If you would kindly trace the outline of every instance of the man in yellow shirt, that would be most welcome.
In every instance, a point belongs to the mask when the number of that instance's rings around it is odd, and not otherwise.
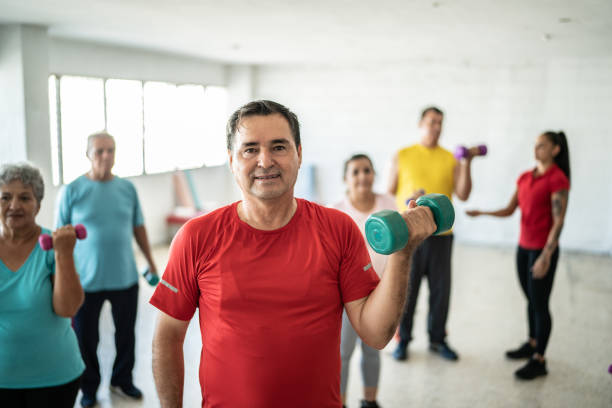
[[[441,132],[444,112],[435,107],[428,107],[422,113],[419,125],[421,139],[419,143],[399,150],[393,159],[388,188],[388,192],[395,195],[399,211],[404,211],[409,201],[424,194],[435,193],[445,194],[451,200],[453,193],[462,201],[468,200],[472,186],[470,167],[472,156],[458,161],[451,152],[439,146],[438,142]],[[430,294],[429,299],[428,330],[431,350],[450,360],[457,360],[459,355],[446,343],[446,323],[448,314],[451,282],[451,257],[453,236],[451,231],[443,235],[429,237],[415,252],[412,259],[410,282],[404,313],[400,322],[400,341],[393,355],[396,360],[406,360],[408,356],[407,347],[412,338],[413,318],[422,277],[427,276]]]

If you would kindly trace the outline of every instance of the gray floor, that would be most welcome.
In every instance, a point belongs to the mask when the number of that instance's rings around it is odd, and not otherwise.
[[[547,377],[526,383],[514,381],[513,372],[520,364],[503,359],[503,350],[519,345],[526,337],[525,302],[519,289],[515,275],[513,250],[456,245],[454,254],[453,286],[448,330],[450,343],[461,355],[458,363],[447,362],[428,352],[425,325],[427,286],[422,286],[416,317],[415,338],[410,348],[410,360],[400,363],[390,357],[394,341],[383,352],[379,402],[384,408],[430,407],[612,407],[612,376],[606,371],[612,362],[612,257],[562,253],[552,297],[553,332],[547,354],[549,373]],[[159,407],[151,374],[151,341],[155,320],[155,310],[147,302],[153,290],[141,279],[140,306],[137,327],[137,361],[134,375],[136,384],[146,393],[143,402],[134,403],[108,392],[108,379],[114,356],[113,329],[109,307],[105,305],[101,322],[101,344],[99,350],[104,380],[97,397],[102,407]],[[185,407],[199,407],[201,402],[197,373],[201,343],[197,321],[193,320],[189,329],[185,346],[186,366]],[[348,407],[357,407],[361,394],[359,355],[357,351],[353,356],[348,395]],[[159,265],[165,265],[167,251],[165,247],[156,249],[155,255]]]

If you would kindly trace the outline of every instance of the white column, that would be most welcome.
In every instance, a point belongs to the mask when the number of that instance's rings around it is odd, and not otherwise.
[[[10,24],[11,25],[0,25],[0,88],[2,95],[0,102],[0,163],[14,162],[28,160],[40,169],[45,182],[45,199],[38,217],[38,222],[45,227],[52,227],[55,190],[52,184],[51,148],[49,122],[48,80],[49,73],[48,54],[49,43],[46,27]]]

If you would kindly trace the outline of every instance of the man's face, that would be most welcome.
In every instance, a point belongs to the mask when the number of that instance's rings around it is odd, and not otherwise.
[[[264,200],[279,198],[288,194],[293,198],[293,190],[301,163],[301,147],[296,147],[289,123],[281,114],[272,114],[264,116],[257,115],[244,118],[239,125],[234,138],[233,151],[228,152],[231,170],[238,184],[244,195]]]
[[[92,143],[88,153],[88,157],[91,163],[92,169],[96,174],[109,174],[114,165],[115,157],[115,144],[112,138],[106,137],[97,137],[92,140]]]
[[[428,111],[419,123],[419,128],[421,132],[422,143],[429,147],[433,147],[437,145],[442,129],[443,115],[437,113],[433,111]]]

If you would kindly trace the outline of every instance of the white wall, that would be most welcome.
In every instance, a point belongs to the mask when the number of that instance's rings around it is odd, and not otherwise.
[[[21,31],[18,26],[10,25],[0,26],[0,87],[2,95],[0,99],[0,135],[2,135],[2,149],[0,149],[0,164],[11,160],[25,160],[27,156],[26,143],[25,114],[25,107],[23,83],[22,49]]]
[[[534,140],[541,131],[563,129],[569,137],[573,174],[570,204],[561,244],[567,248],[599,252],[612,252],[612,219],[607,208],[612,193],[610,152],[612,148],[612,131],[606,120],[612,113],[612,58],[529,62],[512,66],[496,65],[494,61],[471,63],[414,61],[395,64],[369,64],[345,66],[265,66],[258,69],[255,83],[256,97],[276,100],[288,106],[297,113],[302,123],[304,159],[317,165],[320,202],[328,203],[338,199],[344,191],[341,179],[342,161],[354,152],[368,152],[373,158],[379,174],[377,188],[383,190],[383,173],[392,154],[399,148],[417,142],[416,129],[419,112],[427,105],[436,104],[446,112],[441,144],[450,149],[459,144],[487,143],[490,155],[473,163],[473,192],[467,204],[457,203],[456,235],[458,240],[486,244],[515,245],[518,238],[518,213],[508,220],[485,219],[467,219],[463,212],[466,207],[498,208],[506,204],[515,189],[515,181],[520,173],[534,165],[533,154]]]
[[[49,108],[47,92],[48,62],[48,38],[44,27],[25,25],[0,25],[0,87],[1,91],[0,110],[0,163],[13,162],[28,160],[36,164],[41,171],[46,187],[45,200],[37,218],[47,220],[52,219],[53,209],[52,201],[56,191],[51,184],[51,165],[49,127]]]
[[[91,76],[109,77],[123,79],[132,79],[166,81],[180,83],[192,83],[212,85],[226,85],[226,66],[220,63],[186,56],[108,45],[76,41],[58,38],[51,38],[49,56],[49,68],[52,73]]]

